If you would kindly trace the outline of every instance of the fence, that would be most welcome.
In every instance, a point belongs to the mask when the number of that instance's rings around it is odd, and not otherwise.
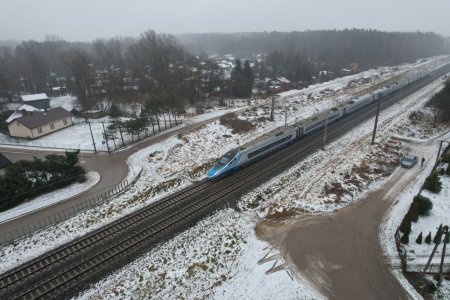
[[[183,123],[182,119],[170,120],[160,120],[159,125],[149,126],[138,136],[136,135],[132,136],[128,134],[122,129],[118,130],[115,138],[105,140],[103,134],[107,124],[101,121],[87,121],[75,118],[72,126],[42,137],[37,140],[31,140],[20,138],[11,137],[7,135],[0,134],[0,145],[5,145],[27,147],[32,147],[48,149],[69,150],[76,150],[102,152],[108,152],[119,149],[141,140],[144,137],[148,137],[171,128],[179,125]]]
[[[400,231],[398,227],[395,233],[395,241],[398,253],[401,260],[401,266],[404,273],[406,271],[407,263],[407,252],[405,247],[401,242]]]
[[[140,174],[130,183],[126,180],[112,189],[106,192],[84,201],[81,203],[45,218],[37,222],[16,229],[4,234],[0,235],[0,245],[6,245],[16,240],[21,239],[31,234],[45,229],[51,226],[66,220],[75,216],[92,208],[108,201],[113,197],[121,193],[137,180],[140,175]]]

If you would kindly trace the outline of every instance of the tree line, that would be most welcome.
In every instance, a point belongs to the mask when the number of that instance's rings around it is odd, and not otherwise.
[[[66,152],[64,156],[60,155],[47,155],[44,160],[35,157],[33,161],[20,161],[12,164],[7,167],[4,176],[0,176],[0,211],[4,211],[20,204],[27,200],[37,196],[66,186],[76,182],[83,182],[86,180],[85,175],[85,171],[82,167],[77,165],[79,150],[72,152]]]
[[[406,62],[411,62],[421,58],[450,53],[450,41],[432,32],[383,32],[375,30],[352,29],[350,30],[325,30],[294,32],[219,33],[191,34],[176,35],[191,53],[199,55],[203,52],[210,54],[224,55],[231,53],[238,57],[249,58],[256,54],[265,55],[264,65],[275,74],[284,76],[292,80],[304,79],[309,81],[312,75],[317,77],[319,70],[328,70],[339,74],[343,68],[348,69],[355,62],[361,70],[383,65],[394,65]]]
[[[0,48],[0,97],[11,99],[21,93],[52,92],[52,88],[62,87],[78,97],[84,109],[99,108],[97,103],[106,98],[114,102],[141,102],[150,96],[171,93],[194,105],[199,100],[217,97],[247,97],[251,95],[252,78],[264,79],[268,77],[284,76],[295,82],[303,81],[310,82],[323,70],[333,71],[338,77],[343,69],[355,64],[361,69],[382,65],[391,65],[449,52],[449,41],[433,33],[382,32],[373,30],[355,30],[336,30],[226,34],[199,34],[174,36],[149,30],[141,34],[138,38],[120,37],[109,39],[98,39],[88,43],[68,42],[53,36],[42,42],[26,41],[16,44],[3,44]],[[235,63],[231,75],[226,72],[211,54],[231,54],[240,59],[239,63],[249,60],[252,66]]]

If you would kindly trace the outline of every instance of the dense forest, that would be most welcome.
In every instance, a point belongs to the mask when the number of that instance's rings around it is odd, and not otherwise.
[[[319,78],[319,72],[325,70],[340,76],[342,70],[355,72],[379,65],[394,65],[436,55],[449,53],[449,40],[432,33],[383,32],[372,30],[361,30],[245,33],[229,34],[190,34],[174,36],[148,30],[136,38],[99,39],[89,43],[68,42],[56,37],[49,37],[44,41],[25,41],[21,42],[7,41],[0,43],[0,97],[11,101],[21,93],[32,93],[62,91],[76,94],[85,110],[92,108],[104,98],[116,102],[135,101],[143,103],[161,95],[161,99],[177,99],[169,109],[181,108],[183,103],[197,101],[214,97],[249,97],[254,78],[261,81],[283,75],[294,83],[303,82],[310,83]],[[231,67],[226,71],[220,64],[224,54],[232,54],[233,60]],[[236,58],[242,59],[238,64]]]

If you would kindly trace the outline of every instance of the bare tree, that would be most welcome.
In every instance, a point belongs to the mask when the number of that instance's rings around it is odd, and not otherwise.
[[[80,102],[84,109],[88,109],[92,108],[93,104],[93,100],[92,85],[94,82],[94,71],[91,58],[88,53],[82,50],[77,49],[73,50],[70,50],[64,53],[63,60],[69,69],[69,75],[73,81],[73,89],[75,94],[78,98]]]

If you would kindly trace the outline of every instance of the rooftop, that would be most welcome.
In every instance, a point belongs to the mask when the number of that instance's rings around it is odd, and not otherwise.
[[[41,94],[37,94],[23,95],[21,97],[22,101],[33,101],[38,100],[49,99],[46,93],[39,93]]]
[[[33,129],[47,124],[53,121],[60,120],[64,118],[69,118],[73,115],[62,107],[57,107],[44,111],[40,111],[30,112],[14,120],[19,122],[28,128]]]

